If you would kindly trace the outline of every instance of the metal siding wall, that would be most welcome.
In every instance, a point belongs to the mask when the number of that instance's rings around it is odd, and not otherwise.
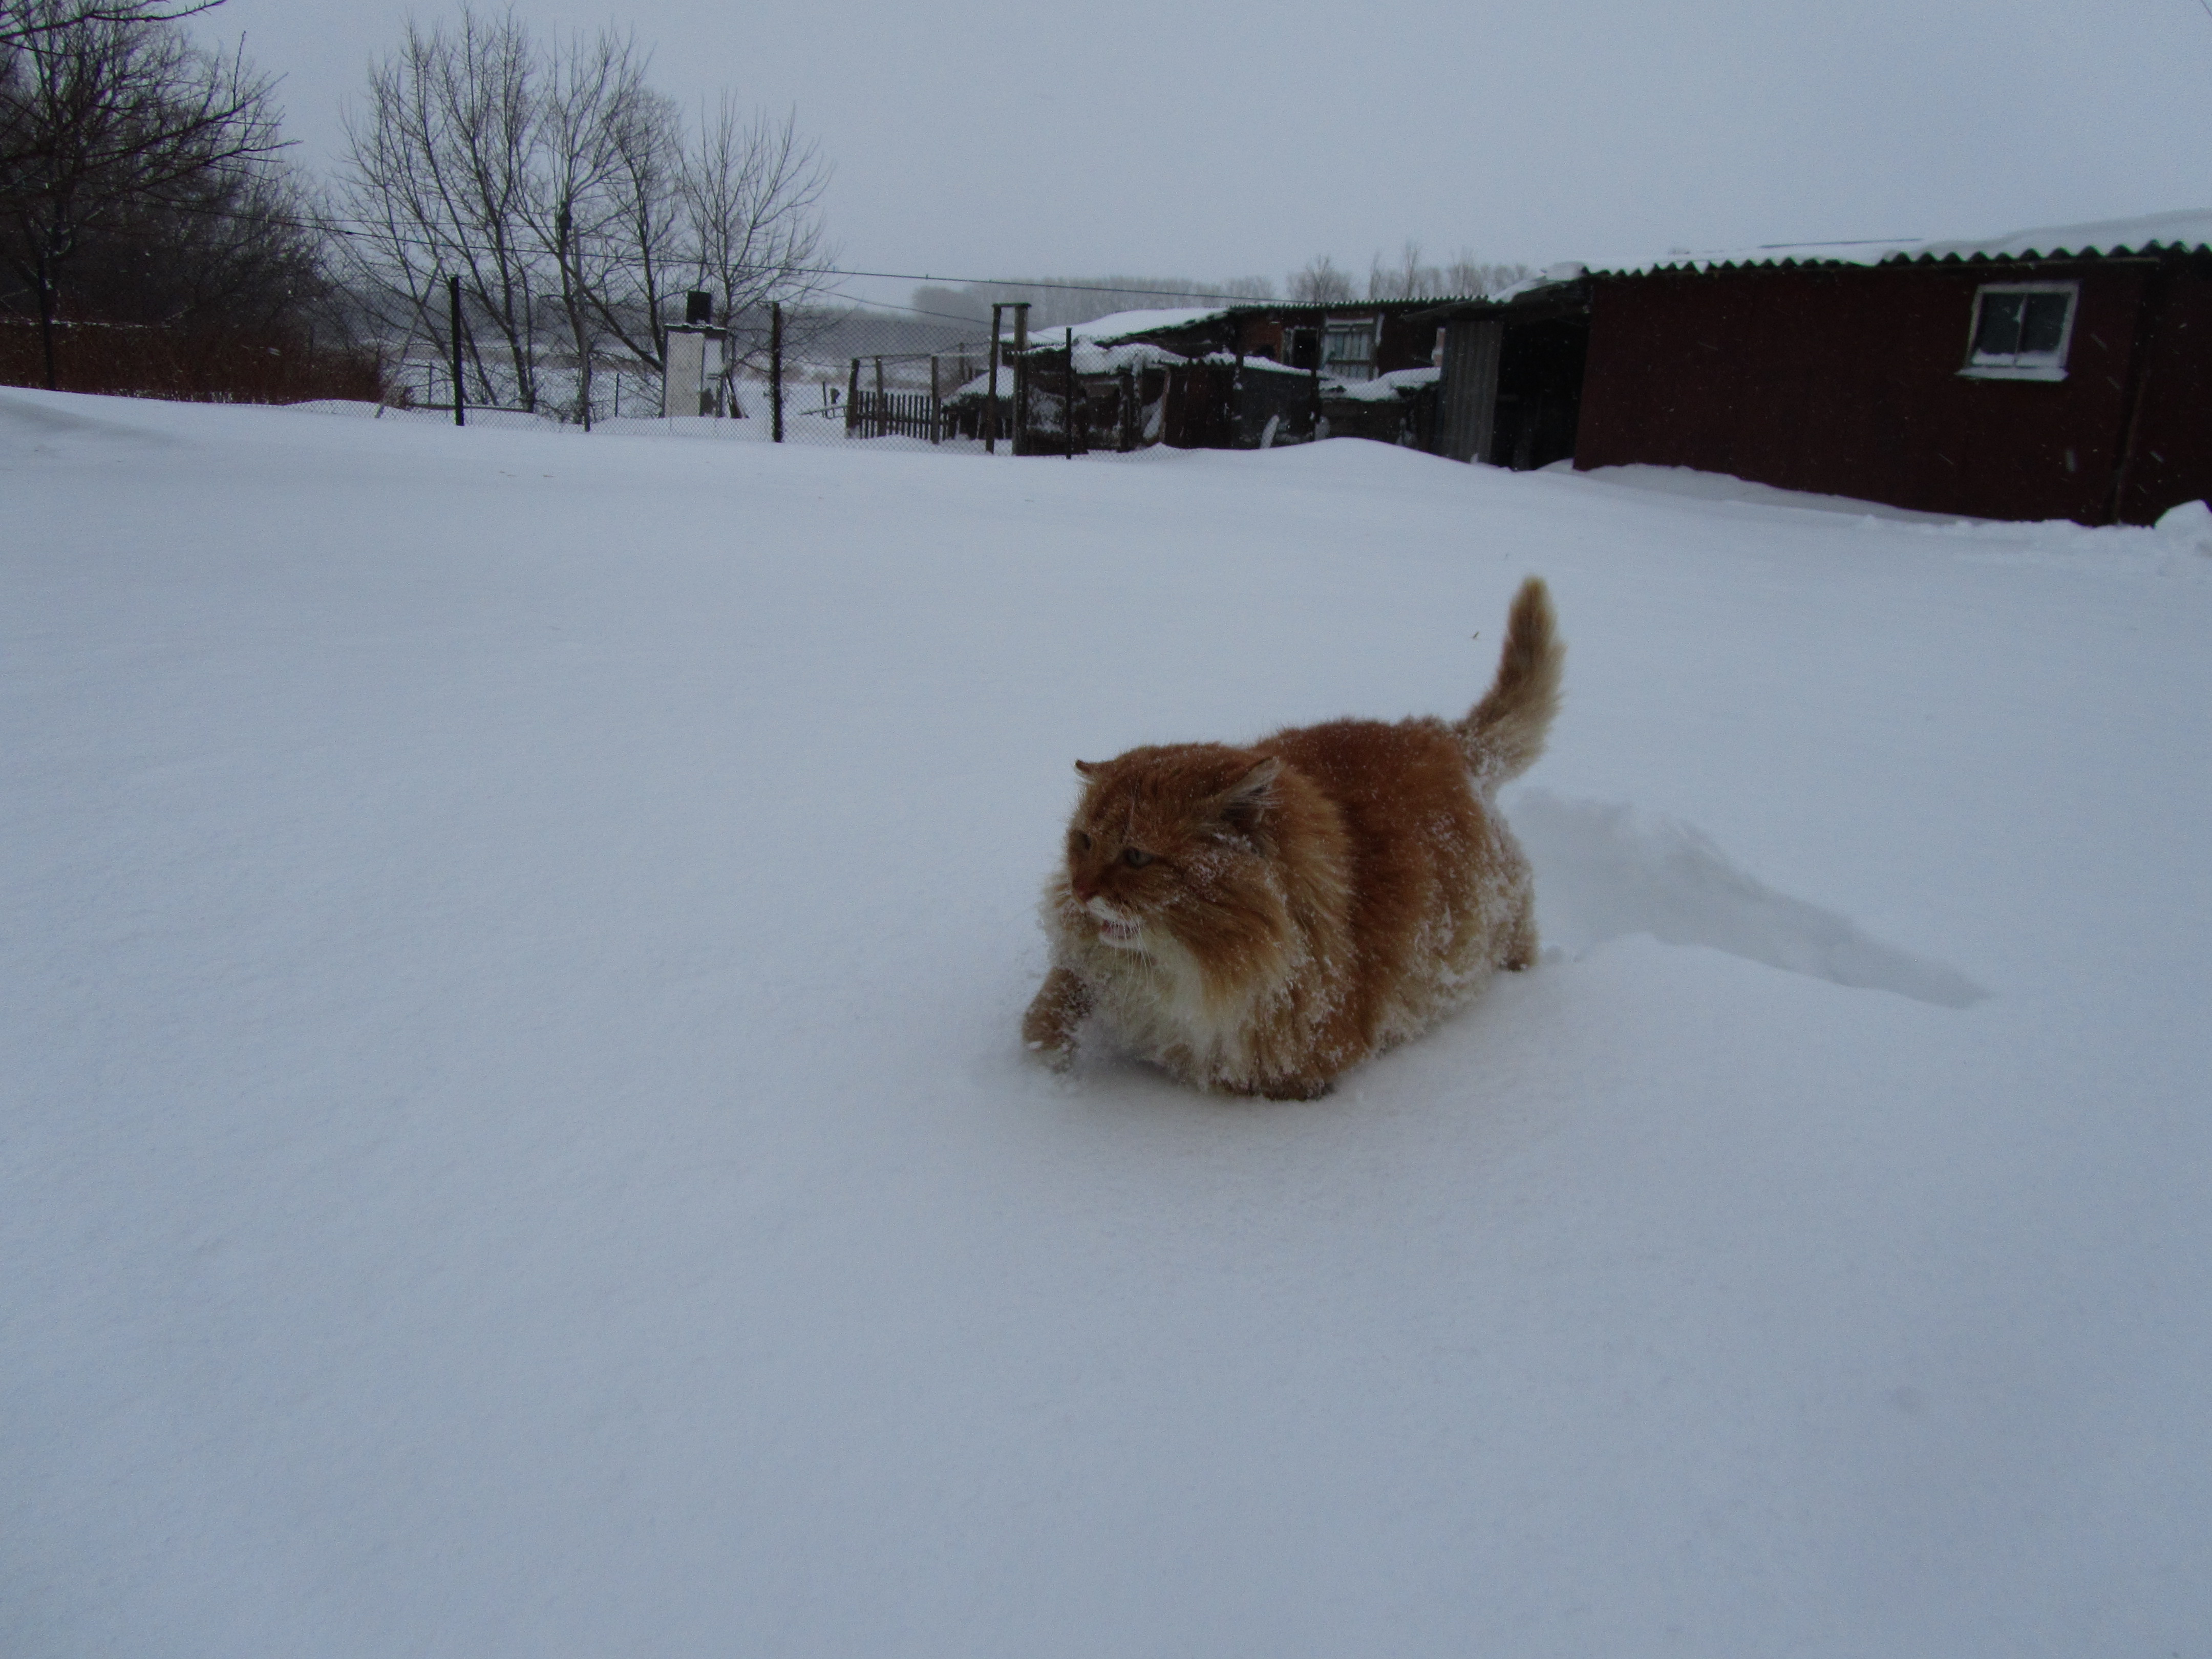
[[[2212,258],[2178,264],[2170,272],[2148,329],[2135,431],[2117,515],[2122,522],[2148,524],[2175,504],[2212,497]]]
[[[1992,518],[2100,520],[2109,499],[2118,456],[2127,373],[2148,266],[2110,262],[2045,270],[1990,264],[1838,270],[1757,270],[1601,280],[1594,295],[1591,343],[1576,465],[1583,468],[1638,462],[1696,468],[1799,489]],[[2065,380],[2053,384],[1961,377],[1975,291],[1981,283],[2033,276],[2080,278],[2081,296]]]
[[[1448,324],[1441,380],[1438,453],[1464,462],[1486,458],[1493,431],[1504,327],[1502,321],[1483,320]]]

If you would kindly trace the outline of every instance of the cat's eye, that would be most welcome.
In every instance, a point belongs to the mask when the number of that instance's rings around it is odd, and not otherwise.
[[[1121,854],[1122,861],[1130,867],[1142,867],[1153,862],[1154,855],[1133,847],[1126,848]]]
[[[1071,831],[1071,840],[1074,847],[1079,851],[1090,851],[1093,843],[1088,834],[1080,830]]]

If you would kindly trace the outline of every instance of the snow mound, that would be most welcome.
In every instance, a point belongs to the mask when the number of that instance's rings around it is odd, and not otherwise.
[[[1738,866],[1695,827],[1663,818],[1644,820],[1628,805],[1566,798],[1529,788],[1509,803],[1510,817],[1537,872],[1540,921],[1547,943],[1577,957],[1613,939],[1644,933],[1670,945],[1705,946],[1769,966],[1852,988],[1885,990],[1931,1004],[1963,1009],[1988,994],[1957,970],[1881,942],[1841,915],[1776,890]]]
[[[2161,536],[2193,545],[2197,550],[2212,556],[2212,503],[2201,500],[2180,504],[2170,509],[2158,519],[2155,528]]]

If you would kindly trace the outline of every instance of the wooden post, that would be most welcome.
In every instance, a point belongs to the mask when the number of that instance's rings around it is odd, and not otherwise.
[[[1063,420],[1066,458],[1074,459],[1076,453],[1075,411],[1076,408],[1076,379],[1073,361],[1073,328],[1069,325],[1065,331],[1065,342],[1067,356],[1065,380],[1065,405]]]
[[[465,404],[463,371],[464,360],[461,325],[460,278],[458,274],[448,277],[449,316],[453,383],[453,410],[456,427],[465,426]]]
[[[941,403],[939,384],[939,359],[933,354],[930,360],[930,378],[931,383],[929,408],[930,441],[933,445],[939,443],[941,438]]]
[[[998,375],[1000,359],[1000,335],[1001,314],[1004,307],[1000,302],[992,305],[991,333],[988,371],[988,378],[984,411],[984,434],[987,454],[994,454],[997,429]]]
[[[845,426],[848,437],[854,435],[858,423],[858,404],[860,359],[856,356],[851,359],[847,401]]]
[[[784,441],[784,414],[782,347],[782,318],[780,302],[771,302],[770,382],[772,418],[772,441],[779,444]]]
[[[882,357],[878,356],[873,359],[876,423],[874,435],[888,435],[891,433],[890,416],[885,396]]]
[[[1138,393],[1133,370],[1125,366],[1119,373],[1121,396],[1119,450],[1127,453],[1135,447],[1139,417],[1136,405]]]

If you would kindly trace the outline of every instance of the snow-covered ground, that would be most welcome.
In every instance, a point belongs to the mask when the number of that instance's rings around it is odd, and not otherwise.
[[[1083,463],[507,431],[0,392],[0,1652],[67,1656],[2203,1656],[2212,1636],[2212,562],[2201,532],[1954,524],[1665,474],[1509,475],[1356,442]],[[1547,575],[1570,641],[1568,702],[1548,757],[1508,801],[1538,865],[1545,961],[1312,1105],[1208,1099],[1112,1058],[1055,1081],[1018,1052],[1014,1024],[1043,964],[1032,908],[1085,756],[1335,715],[1461,710],[1486,684],[1514,584]]]

